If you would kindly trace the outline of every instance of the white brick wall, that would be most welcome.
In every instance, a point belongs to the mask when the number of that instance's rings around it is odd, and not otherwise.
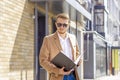
[[[34,20],[33,20],[31,15],[35,14],[34,13],[33,8],[34,8],[34,4],[31,3],[26,0],[0,0],[0,80],[27,80],[35,80],[33,79],[34,73],[33,75],[34,66],[33,62],[34,62],[34,27]]]

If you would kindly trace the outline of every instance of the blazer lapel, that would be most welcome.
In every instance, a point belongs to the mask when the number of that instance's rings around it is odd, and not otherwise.
[[[57,32],[55,32],[54,37],[54,41],[56,45],[56,46],[59,50],[60,52],[62,49],[59,39]]]

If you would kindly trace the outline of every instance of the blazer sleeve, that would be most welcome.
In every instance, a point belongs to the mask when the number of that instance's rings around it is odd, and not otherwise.
[[[49,49],[48,38],[46,36],[43,40],[43,43],[40,50],[39,59],[40,64],[44,69],[50,73],[54,73],[58,75],[59,73],[59,68],[58,68],[53,64],[50,62],[50,54]]]

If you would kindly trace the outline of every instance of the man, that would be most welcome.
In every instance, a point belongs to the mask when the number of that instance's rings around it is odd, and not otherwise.
[[[70,59],[74,61],[74,59],[75,61],[78,55],[79,55],[79,51],[77,42],[75,36],[67,32],[67,31],[69,28],[69,16],[67,14],[63,13],[57,15],[55,24],[57,29],[55,33],[52,34],[47,36],[44,38],[42,46],[40,51],[40,55],[39,57],[41,66],[49,73],[49,80],[79,80],[76,72],[76,69],[73,69],[69,71],[64,71],[64,67],[60,68],[56,67],[55,65],[51,63],[51,60],[62,50],[66,56],[70,58]]]

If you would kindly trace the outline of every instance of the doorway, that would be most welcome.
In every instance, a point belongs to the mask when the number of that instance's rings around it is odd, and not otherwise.
[[[46,34],[46,26],[45,28],[46,24],[46,21],[45,14],[40,13],[36,8],[35,11],[35,80],[47,80],[47,72],[40,66],[39,59],[40,50],[42,45],[43,39]]]

